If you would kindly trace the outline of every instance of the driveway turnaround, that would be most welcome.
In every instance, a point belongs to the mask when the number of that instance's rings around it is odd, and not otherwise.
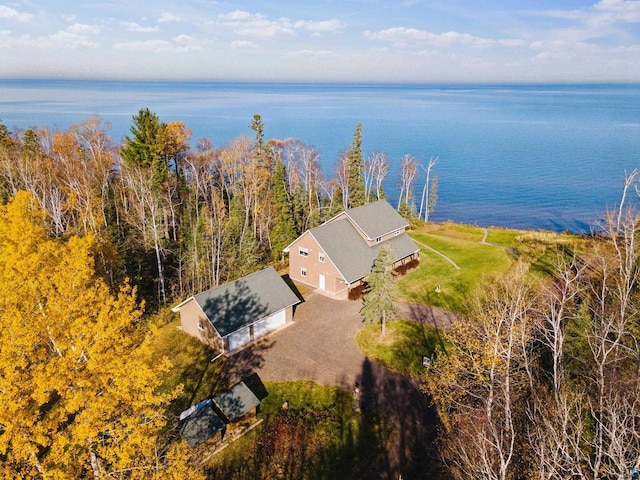
[[[357,347],[355,337],[362,325],[360,310],[363,306],[360,302],[335,300],[314,292],[305,297],[305,301],[298,306],[294,314],[294,323],[273,335],[266,346],[258,344],[256,354],[262,356],[258,373],[264,381],[310,380],[323,385],[336,385],[350,390],[361,375],[366,358]]]

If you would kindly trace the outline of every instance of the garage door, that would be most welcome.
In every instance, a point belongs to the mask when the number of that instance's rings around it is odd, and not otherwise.
[[[250,332],[249,327],[246,327],[228,336],[228,342],[230,351],[240,347],[250,342]]]
[[[254,324],[254,338],[258,338],[280,327],[285,325],[286,321],[286,312],[283,310]]]

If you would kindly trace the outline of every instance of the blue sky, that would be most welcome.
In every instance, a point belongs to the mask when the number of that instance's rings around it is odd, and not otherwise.
[[[401,0],[279,0],[224,2],[201,0],[174,1],[160,0],[18,0],[0,3],[0,78],[66,78],[164,80],[368,82],[640,82],[640,0],[612,0],[590,1],[568,0]]]

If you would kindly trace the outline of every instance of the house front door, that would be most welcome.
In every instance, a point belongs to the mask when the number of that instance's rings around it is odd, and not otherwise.
[[[325,290],[325,275],[321,274],[319,274],[319,289],[324,290]]]

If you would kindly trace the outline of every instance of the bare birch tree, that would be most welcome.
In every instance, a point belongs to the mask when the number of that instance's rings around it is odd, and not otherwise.
[[[413,189],[413,185],[418,175],[419,161],[413,156],[405,154],[401,162],[400,185],[400,189],[397,209],[400,209],[402,203],[406,204],[409,208],[412,197]]]
[[[365,160],[365,170],[364,174],[365,190],[365,194],[367,201],[371,201],[375,196],[375,200],[379,200],[382,198],[383,194],[382,184],[390,168],[389,160],[384,152],[374,151],[369,154]]]
[[[431,181],[431,173],[432,169],[436,166],[438,162],[438,157],[434,158],[430,158],[426,167],[422,167],[426,173],[425,183],[423,187],[421,198],[419,213],[419,218],[424,218],[424,222],[428,222],[429,214],[434,207],[432,199],[433,195],[431,191],[432,186]]]

